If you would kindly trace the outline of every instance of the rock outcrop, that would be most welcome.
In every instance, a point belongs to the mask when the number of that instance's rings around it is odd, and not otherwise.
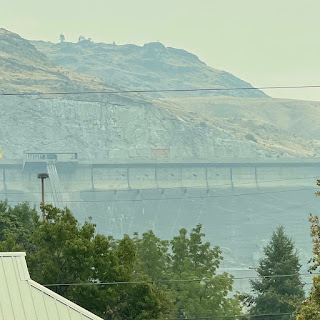
[[[196,56],[184,50],[166,47],[160,42],[148,43],[141,47],[136,45],[117,45],[101,43],[95,43],[88,40],[84,40],[77,43],[66,42],[55,44],[49,42],[37,41],[32,42],[37,49],[48,57],[55,64],[80,73],[85,73],[104,80],[116,86],[144,90],[174,89],[215,88],[251,87],[253,86],[227,72],[209,67]],[[192,92],[186,96],[202,96],[206,95],[213,96],[217,95],[243,97],[267,97],[262,91],[256,90],[238,91]],[[170,97],[184,97],[186,93],[170,93]],[[151,95],[155,97],[163,97],[169,95],[159,92]]]

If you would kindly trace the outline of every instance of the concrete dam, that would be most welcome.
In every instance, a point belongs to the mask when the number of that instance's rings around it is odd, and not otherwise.
[[[221,189],[232,190],[247,188],[254,189],[287,186],[293,187],[306,185],[306,179],[311,178],[316,179],[319,175],[320,160],[311,159],[295,160],[245,160],[211,161],[205,160],[171,161],[167,159],[161,160],[92,160],[78,159],[77,153],[27,153],[24,159],[18,160],[0,159],[0,185],[1,193],[9,195],[11,190],[22,194],[26,192],[30,194],[39,192],[39,181],[37,181],[37,173],[42,172],[51,173],[51,179],[57,179],[62,192],[107,191],[134,191],[152,190],[179,189],[200,188],[208,191]],[[55,193],[51,182],[48,186],[48,194]]]
[[[41,196],[40,180],[36,178],[38,173],[48,173],[50,178],[45,181],[45,201],[58,206],[66,206],[73,211],[80,223],[91,217],[96,224],[98,232],[120,238],[125,233],[131,235],[135,232],[141,233],[151,229],[161,238],[170,239],[183,227],[189,230],[198,223],[202,223],[206,237],[212,244],[222,247],[225,259],[222,265],[227,268],[248,270],[248,266],[256,266],[263,254],[262,249],[277,226],[284,225],[287,232],[295,241],[301,255],[301,263],[305,266],[311,255],[311,240],[309,234],[308,213],[319,214],[320,203],[315,196],[317,178],[320,178],[320,159],[265,160],[201,160],[175,161],[169,159],[147,160],[92,160],[78,159],[77,153],[27,153],[22,160],[0,159],[0,189],[1,199],[7,199],[12,206],[25,200],[39,207]]]

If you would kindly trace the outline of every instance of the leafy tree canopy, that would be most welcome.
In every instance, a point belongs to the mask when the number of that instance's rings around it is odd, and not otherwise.
[[[24,248],[28,247],[29,242],[29,238],[34,230],[37,226],[39,222],[38,214],[36,210],[31,208],[27,203],[23,203],[18,205],[14,207],[9,206],[7,201],[0,201],[0,251],[18,251]]]
[[[215,275],[222,259],[221,250],[217,247],[211,247],[210,242],[204,242],[205,234],[201,231],[203,227],[199,224],[188,233],[186,229],[181,229],[178,236],[174,237],[171,241],[163,241],[156,237],[152,231],[143,234],[140,240],[137,234],[134,239],[137,244],[138,251],[141,258],[142,270],[154,280],[161,280],[159,283],[161,288],[166,290],[173,302],[173,307],[171,311],[171,317],[184,318],[214,316],[227,316],[241,314],[238,298],[230,295],[233,283],[233,279],[229,274]],[[160,282],[163,280],[170,280],[167,282]]]
[[[174,237],[170,242],[172,250],[172,270],[173,278],[178,279],[203,279],[203,281],[198,281],[190,283],[177,283],[175,287],[175,304],[177,311],[177,316],[183,317],[212,316],[230,316],[241,313],[237,297],[230,297],[233,283],[233,277],[225,273],[216,276],[216,271],[222,260],[221,250],[217,247],[211,247],[210,242],[204,242],[205,235],[202,231],[202,227],[199,223],[195,228],[192,229],[189,236],[186,229],[181,229],[178,236]]]
[[[205,241],[202,226],[198,225],[188,233],[186,229],[181,229],[178,235],[171,240],[161,240],[150,230],[140,237],[136,233],[132,239],[126,235],[118,240],[96,233],[95,226],[90,219],[81,226],[69,209],[58,209],[50,205],[43,206],[46,217],[46,221],[39,221],[37,211],[24,204],[12,208],[5,202],[0,202],[0,250],[10,251],[15,250],[27,250],[27,260],[31,276],[37,282],[50,286],[49,288],[105,319],[158,319],[171,317],[230,316],[241,313],[238,299],[230,295],[234,278],[227,274],[216,274],[222,258],[220,249]]]

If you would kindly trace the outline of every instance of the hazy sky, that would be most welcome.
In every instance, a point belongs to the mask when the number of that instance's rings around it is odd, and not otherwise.
[[[96,42],[110,42],[114,41],[118,44],[132,43],[140,45],[157,40],[169,46],[185,49],[195,54],[210,66],[228,71],[256,86],[293,85],[320,85],[320,32],[320,0],[270,0],[266,1],[250,0],[121,0],[114,1],[104,0],[80,0],[76,1],[64,0],[47,1],[43,0],[1,0],[0,26],[20,34],[23,38],[47,40],[57,43],[60,32],[66,36],[66,41],[77,41],[79,35],[90,37]],[[314,100],[320,100],[320,89],[301,89],[286,91],[267,91],[271,96]]]

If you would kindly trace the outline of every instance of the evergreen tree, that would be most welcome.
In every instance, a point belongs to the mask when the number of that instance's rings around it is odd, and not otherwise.
[[[288,315],[270,316],[270,320],[286,320],[293,319],[292,313],[295,311],[295,305],[303,300],[304,296],[303,286],[300,280],[299,273],[301,267],[296,249],[294,243],[285,233],[283,227],[279,227],[273,234],[269,243],[264,249],[265,257],[261,260],[257,271],[260,277],[258,280],[251,281],[252,288],[254,293],[253,300],[253,305],[250,311],[251,314],[259,315],[260,314],[273,314],[288,313]],[[269,320],[267,316],[255,317],[256,320]]]

